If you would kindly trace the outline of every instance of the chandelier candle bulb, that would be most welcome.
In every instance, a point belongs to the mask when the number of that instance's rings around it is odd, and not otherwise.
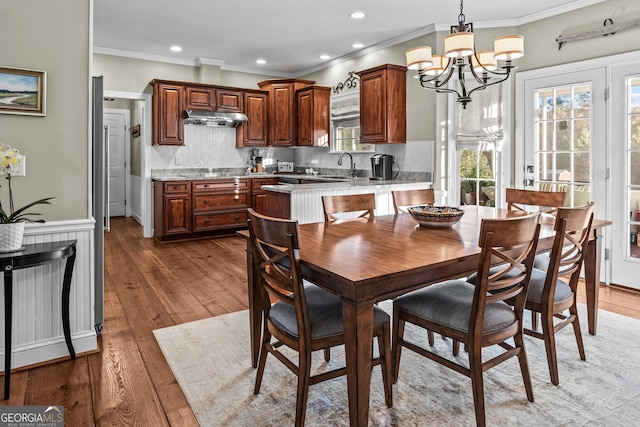
[[[494,43],[495,59],[500,60],[506,60],[508,61],[522,57],[524,54],[524,37],[519,35],[507,35],[495,39]]]

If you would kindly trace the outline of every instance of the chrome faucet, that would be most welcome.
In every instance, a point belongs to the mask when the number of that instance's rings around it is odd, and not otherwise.
[[[342,165],[342,162],[344,155],[348,155],[350,159],[350,176],[352,177],[356,177],[357,175],[356,169],[355,167],[355,163],[352,156],[349,152],[342,152],[338,161],[338,165]]]

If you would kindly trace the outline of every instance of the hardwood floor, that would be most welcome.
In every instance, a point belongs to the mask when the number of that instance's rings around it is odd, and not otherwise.
[[[100,352],[79,356],[76,361],[67,360],[13,372],[11,384],[11,398],[1,405],[64,405],[66,426],[194,426],[198,424],[151,331],[156,329],[219,315],[247,308],[245,241],[238,236],[179,243],[158,243],[151,239],[142,239],[142,229],[133,219],[115,218],[111,222],[112,231],[105,236],[105,318],[102,336],[98,338]],[[603,286],[600,293],[600,308],[640,319],[640,292]],[[580,297],[584,303],[584,293]]]

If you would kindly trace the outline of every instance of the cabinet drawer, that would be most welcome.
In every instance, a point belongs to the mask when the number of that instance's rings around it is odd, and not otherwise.
[[[237,180],[223,180],[201,181],[195,181],[193,184],[193,191],[196,192],[210,191],[225,190],[248,190],[248,179],[239,179]]]
[[[164,192],[167,193],[184,193],[189,192],[190,181],[185,181],[183,182],[167,182],[163,183],[164,185]]]
[[[260,190],[262,185],[274,185],[278,184],[278,178],[253,178],[252,181],[252,190]]]
[[[201,231],[220,228],[233,228],[247,225],[247,211],[238,211],[236,212],[231,212],[216,214],[200,214],[194,215],[194,231]]]
[[[193,211],[196,212],[204,212],[214,210],[248,207],[248,195],[247,191],[242,193],[235,194],[231,193],[229,194],[203,195],[194,195],[193,200],[194,200]]]

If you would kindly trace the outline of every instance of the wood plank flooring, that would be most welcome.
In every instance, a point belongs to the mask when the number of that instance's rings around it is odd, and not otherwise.
[[[155,329],[219,315],[247,308],[245,257],[245,241],[238,236],[179,243],[158,243],[151,239],[142,239],[142,228],[132,219],[114,218],[111,223],[112,231],[105,236],[105,318],[103,331],[98,340],[100,352],[79,356],[76,361],[65,360],[12,373],[11,398],[1,405],[64,405],[66,426],[198,426],[197,421],[151,332]],[[600,308],[640,319],[640,292],[603,286],[600,295]]]

